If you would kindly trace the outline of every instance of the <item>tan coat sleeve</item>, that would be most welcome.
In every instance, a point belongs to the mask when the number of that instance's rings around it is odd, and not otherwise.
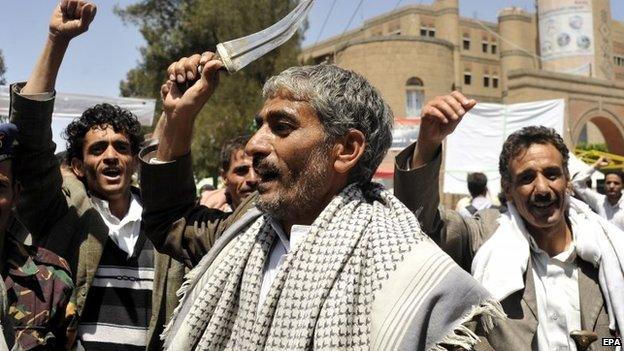
[[[476,251],[493,232],[497,226],[497,219],[500,215],[496,209],[482,211],[473,218],[464,218],[458,212],[440,207],[439,184],[439,175],[441,163],[441,148],[434,160],[420,168],[408,171],[407,166],[415,148],[414,143],[397,155],[395,162],[394,183],[394,193],[417,217],[424,231],[448,254],[464,269],[469,272]]]

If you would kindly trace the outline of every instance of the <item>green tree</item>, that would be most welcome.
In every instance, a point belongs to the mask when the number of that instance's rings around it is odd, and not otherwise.
[[[296,0],[143,0],[125,8],[116,10],[124,21],[138,26],[147,44],[141,51],[142,59],[137,67],[128,72],[125,80],[119,84],[122,96],[138,96],[159,98],[160,88],[165,79],[165,72],[170,63],[182,57],[209,50],[214,51],[217,43],[248,35],[271,25],[286,15],[297,4]],[[266,79],[286,68],[297,64],[297,56],[300,52],[301,35],[297,35],[279,48],[233,75],[223,75],[218,90],[201,112],[196,123],[195,134],[192,148],[194,157],[195,173],[200,177],[216,175],[219,167],[219,150],[224,142],[241,134],[249,133],[252,129],[253,117],[262,104],[261,89]]]
[[[586,142],[580,142],[576,147],[576,149],[590,151],[594,150],[597,151],[607,152],[609,151],[606,144],[602,143],[590,144]]]
[[[6,80],[5,76],[4,76],[6,72],[6,68],[3,55],[1,49],[0,52],[0,85],[2,85],[6,84]]]

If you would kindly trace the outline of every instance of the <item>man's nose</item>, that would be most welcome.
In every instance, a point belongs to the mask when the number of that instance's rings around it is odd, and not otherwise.
[[[246,145],[245,149],[245,153],[250,156],[254,158],[261,156],[265,156],[271,153],[270,136],[266,129],[269,128],[265,124],[253,135]]]
[[[114,162],[118,162],[118,154],[114,147],[111,145],[109,145],[106,150],[105,150],[103,155],[104,157],[104,162],[109,162],[107,163]]]
[[[542,175],[538,175],[535,181],[535,194],[537,198],[538,196],[541,198],[547,197],[549,199],[552,195],[552,190],[548,181],[546,177]]]
[[[253,168],[254,167],[250,167],[248,175],[246,179],[245,180],[248,186],[254,188],[257,186],[258,180],[257,174],[255,172]]]

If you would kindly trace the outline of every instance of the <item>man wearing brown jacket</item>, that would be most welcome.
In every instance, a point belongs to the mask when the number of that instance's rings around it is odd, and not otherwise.
[[[130,187],[131,177],[136,167],[136,158],[142,138],[140,124],[131,112],[106,104],[96,105],[86,111],[68,127],[68,168],[63,175],[54,154],[55,146],[51,138],[51,121],[55,95],[54,88],[57,74],[70,40],[86,31],[95,15],[95,5],[81,0],[63,0],[54,10],[49,26],[50,32],[42,53],[27,83],[14,84],[11,88],[11,120],[20,128],[17,138],[19,146],[16,150],[16,177],[23,186],[22,199],[18,207],[19,214],[31,231],[36,243],[67,258],[75,281],[74,297],[76,317],[71,323],[70,337],[77,338],[85,349],[145,350],[162,348],[159,336],[166,321],[177,304],[176,291],[181,284],[184,273],[184,265],[155,251],[144,235],[141,220],[142,205],[138,190]]]
[[[593,214],[587,206],[570,198],[567,192],[570,179],[567,166],[568,151],[559,135],[544,127],[527,127],[510,135],[503,147],[500,158],[501,184],[508,200],[509,212],[502,214],[495,210],[480,211],[475,218],[464,218],[454,211],[439,209],[438,181],[441,159],[441,141],[456,128],[463,115],[476,104],[455,91],[452,95],[436,98],[423,109],[423,118],[418,142],[397,155],[395,167],[395,194],[411,209],[418,212],[423,229],[452,257],[500,300],[508,317],[487,334],[487,342],[478,345],[484,349],[507,350],[572,350],[577,348],[570,334],[576,334],[578,330],[590,337],[597,337],[598,341],[591,346],[591,350],[613,350],[602,346],[602,339],[618,336],[623,326],[622,263],[621,254],[624,248],[618,229]]]

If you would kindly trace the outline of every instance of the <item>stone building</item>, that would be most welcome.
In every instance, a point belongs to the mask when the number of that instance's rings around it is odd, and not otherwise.
[[[395,113],[400,124],[406,119],[417,118],[425,101],[455,89],[482,102],[515,103],[549,99],[565,99],[566,110],[564,138],[571,148],[581,142],[604,142],[612,153],[624,155],[624,22],[612,20],[609,0],[537,0],[536,12],[530,13],[518,8],[500,9],[497,23],[459,17],[459,0],[436,0],[430,5],[409,5],[367,20],[361,27],[303,49],[301,61],[311,63],[330,62],[361,73],[378,88]],[[380,168],[380,175],[388,176],[392,160],[392,153]],[[563,21],[569,33],[557,32],[558,21]],[[555,44],[550,41],[550,35],[555,35]]]

